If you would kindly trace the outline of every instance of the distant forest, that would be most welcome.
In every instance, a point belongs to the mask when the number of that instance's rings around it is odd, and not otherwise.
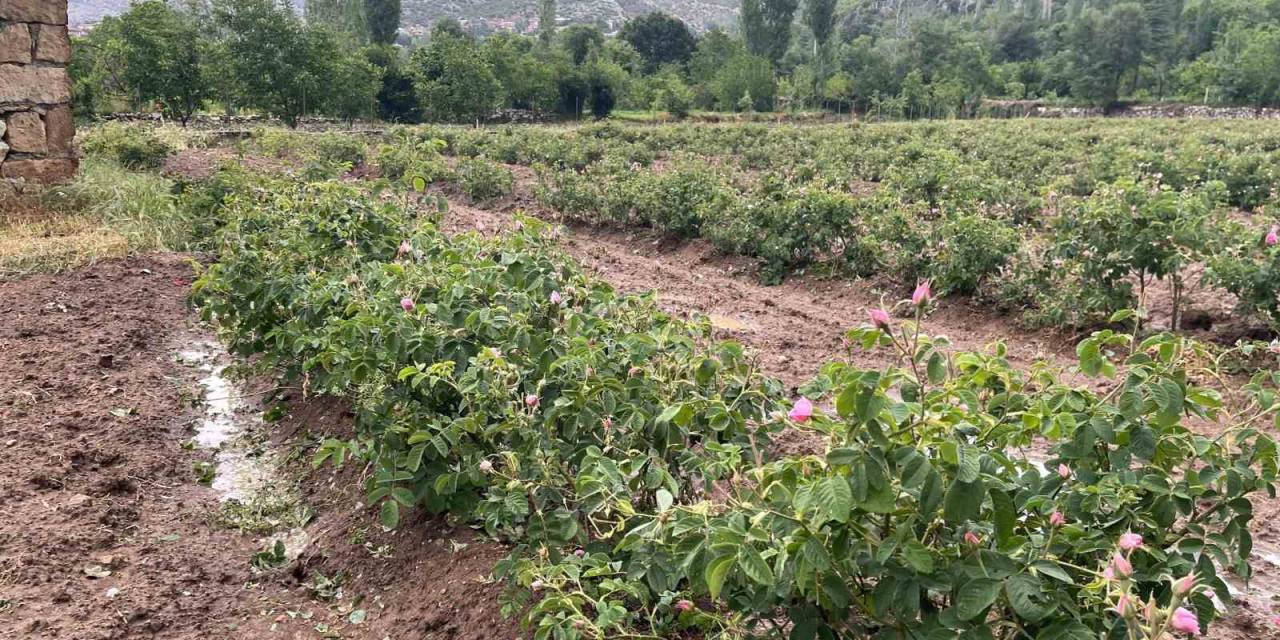
[[[901,118],[969,116],[983,99],[1036,100],[1048,103],[1108,106],[1121,101],[1177,101],[1219,105],[1274,106],[1280,104],[1280,0],[1176,0],[1044,2],[892,0],[846,3],[835,0],[744,0],[736,28],[699,33],[670,14],[652,13],[627,20],[614,34],[591,24],[556,25],[555,0],[536,0],[536,32],[475,35],[451,18],[438,21],[427,36],[408,42],[401,33],[401,0],[311,0],[301,16],[280,0],[144,0],[77,40],[73,71],[80,113],[156,108],[182,121],[200,109],[253,110],[276,115],[291,124],[308,114],[396,121],[478,121],[503,108],[566,116],[605,116],[615,109],[661,111],[678,118],[692,111],[831,110]]]

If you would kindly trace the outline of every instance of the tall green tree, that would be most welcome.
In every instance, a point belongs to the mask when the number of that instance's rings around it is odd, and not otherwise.
[[[331,79],[336,52],[341,49],[336,39],[325,28],[306,29],[287,3],[273,0],[215,0],[213,7],[215,20],[220,24],[225,34],[226,62],[237,81],[241,103],[280,118],[290,127],[296,127],[302,116],[318,109],[332,92]]]
[[[743,0],[740,15],[742,31],[748,50],[752,53],[766,58],[776,64],[786,52],[790,44],[791,30],[799,0]]]
[[[395,43],[401,23],[402,11],[401,0],[364,0],[366,21],[368,28],[370,42],[376,45],[390,45]]]
[[[692,56],[697,42],[695,37],[686,24],[677,18],[664,13],[655,11],[627,21],[620,30],[619,37],[630,44],[645,61],[645,71],[650,73],[665,64],[686,64]]]
[[[815,56],[821,48],[825,47],[833,31],[835,22],[835,12],[837,0],[806,0],[803,18],[806,25],[814,36]]]
[[[323,26],[333,33],[357,43],[365,43],[368,39],[369,31],[366,18],[364,0],[307,0],[305,4],[305,13],[307,24],[314,27]]]
[[[437,33],[428,46],[414,52],[410,64],[425,114],[431,119],[459,122],[480,122],[501,104],[502,87],[495,76],[492,68],[473,39]]]
[[[157,103],[165,115],[177,119],[184,125],[203,103],[210,89],[202,73],[197,27],[193,20],[173,9],[161,0],[145,0],[135,4],[120,17],[119,30],[124,56],[124,82],[140,101]]]
[[[538,34],[541,41],[545,44],[549,44],[553,39],[556,29],[556,16],[557,10],[556,0],[538,0],[538,17],[539,21]]]

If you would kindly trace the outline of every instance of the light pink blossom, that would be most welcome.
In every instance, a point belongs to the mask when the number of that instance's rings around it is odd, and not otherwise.
[[[1134,570],[1129,560],[1117,552],[1112,558],[1111,565],[1114,569],[1114,575],[1123,578],[1130,576]]]
[[[788,415],[793,420],[800,423],[808,421],[812,415],[813,407],[812,403],[806,398],[801,397],[794,405]]]
[[[1280,240],[1280,235],[1278,235],[1278,228],[1274,225],[1265,236],[1265,242],[1267,246],[1275,246]]]
[[[1058,527],[1064,525],[1066,521],[1065,516],[1059,511],[1054,511],[1049,518],[1049,522],[1051,526]]]
[[[1127,594],[1121,594],[1113,610],[1122,617],[1128,616],[1132,609],[1132,604],[1130,596]]]
[[[415,305],[414,301],[410,298],[406,297],[400,301],[400,305],[404,311],[408,312],[414,309]]]
[[[410,242],[406,239],[401,242],[398,248],[397,255],[406,255],[412,253],[413,248]]]
[[[557,291],[553,291],[549,297],[550,302],[554,305],[558,305],[562,303],[562,298],[561,294]]]
[[[964,534],[964,541],[969,544],[976,546],[981,544],[981,540],[974,532],[970,531]]]
[[[1193,574],[1189,574],[1181,578],[1176,581],[1173,586],[1173,590],[1176,594],[1184,596],[1193,591],[1196,585],[1196,579]]]
[[[1186,608],[1178,607],[1173,613],[1170,622],[1170,626],[1176,631],[1188,634],[1192,636],[1196,636],[1200,635],[1200,626],[1196,614]]]
[[[922,281],[914,290],[911,300],[914,305],[919,306],[926,304],[931,300],[932,295],[929,281]]]
[[[674,609],[679,613],[683,613],[691,610],[695,607],[692,602],[688,600],[680,600],[674,605]]]
[[[483,460],[479,463],[478,467],[481,472],[487,474],[491,473],[493,470],[493,465],[491,461],[487,460]]]
[[[873,325],[882,330],[888,330],[890,325],[890,316],[885,310],[877,308],[869,310],[869,316]]]
[[[528,394],[525,398],[525,403],[528,407],[535,408],[540,404],[540,399],[537,395],[533,394]]]
[[[1127,532],[1121,535],[1119,541],[1119,547],[1123,550],[1129,551],[1143,546],[1143,539],[1141,535],[1131,532]]]
[[[1065,480],[1072,476],[1072,471],[1067,465],[1060,463],[1057,468],[1057,473],[1059,477]]]

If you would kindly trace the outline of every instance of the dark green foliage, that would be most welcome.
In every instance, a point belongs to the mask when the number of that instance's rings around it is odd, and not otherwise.
[[[370,43],[377,45],[390,45],[395,43],[400,25],[401,17],[401,0],[364,0],[365,8],[365,17],[368,29]]]
[[[660,12],[653,12],[633,19],[623,25],[619,37],[630,44],[645,61],[647,70],[652,71],[665,64],[685,64],[692,57],[696,43],[695,37],[686,25],[678,19]]]

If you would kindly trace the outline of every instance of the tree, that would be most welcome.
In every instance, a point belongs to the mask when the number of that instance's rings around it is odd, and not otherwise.
[[[556,0],[538,0],[538,17],[539,21],[538,34],[541,41],[545,44],[550,44],[556,31],[556,15],[557,9]]]
[[[696,38],[683,21],[666,14],[656,11],[630,20],[624,24],[618,37],[629,43],[644,60],[646,72],[650,72],[665,64],[686,64],[692,56],[697,43]]]
[[[605,41],[604,33],[597,26],[591,25],[575,24],[567,27],[559,35],[561,46],[569,55],[574,64],[582,64],[592,51],[603,46]]]
[[[730,60],[718,74],[713,82],[713,90],[719,108],[726,111],[741,110],[739,103],[744,96],[750,96],[752,111],[771,111],[775,92],[772,64],[765,58],[744,53]]]
[[[484,58],[475,42],[468,38],[461,38],[441,34],[433,39],[429,45],[414,52],[410,62],[424,110],[431,119],[478,123],[500,104],[503,88],[494,75],[491,64]]]
[[[367,51],[367,56],[370,63],[381,69],[381,81],[376,97],[378,118],[389,122],[412,123],[423,121],[422,107],[411,76],[405,69],[396,49],[391,46],[371,46]]]
[[[1148,42],[1144,9],[1136,3],[1117,4],[1104,14],[1094,9],[1088,9],[1071,24],[1066,36],[1068,71],[1072,95],[1106,107],[1118,99],[1122,77],[1130,71],[1137,70]]]
[[[332,75],[334,54],[340,47],[332,34],[324,28],[306,29],[287,4],[269,0],[215,0],[214,16],[225,32],[226,62],[235,77],[241,103],[280,118],[290,127],[296,127],[301,117],[321,105],[331,92],[330,79]]]
[[[305,14],[308,25],[312,27],[325,27],[332,33],[356,43],[363,43],[367,41],[369,31],[366,21],[364,0],[307,0],[305,4]]]
[[[753,54],[761,56],[776,64],[786,52],[790,43],[791,29],[798,0],[743,0],[740,15],[741,26],[747,49]]]
[[[486,38],[481,45],[484,57],[491,65],[494,75],[503,88],[503,103],[509,108],[539,111],[554,111],[559,97],[556,81],[557,61],[546,57],[545,52],[536,51],[535,40],[521,35],[502,33]]]
[[[371,43],[379,45],[391,45],[396,41],[401,21],[401,0],[365,0],[365,14]]]
[[[382,86],[382,69],[370,63],[363,55],[337,55],[334,64],[330,86],[332,91],[329,98],[324,104],[324,112],[351,122],[357,119],[371,117],[378,111],[377,96]]]
[[[804,16],[805,23],[813,35],[815,43],[815,55],[826,46],[834,27],[836,0],[806,0]]]
[[[179,120],[185,126],[190,117],[202,104],[208,92],[208,86],[201,72],[200,49],[196,44],[198,33],[194,22],[171,8],[161,0],[146,0],[134,5],[120,17],[119,30],[124,56],[123,81],[140,102],[156,103],[165,115]]]

